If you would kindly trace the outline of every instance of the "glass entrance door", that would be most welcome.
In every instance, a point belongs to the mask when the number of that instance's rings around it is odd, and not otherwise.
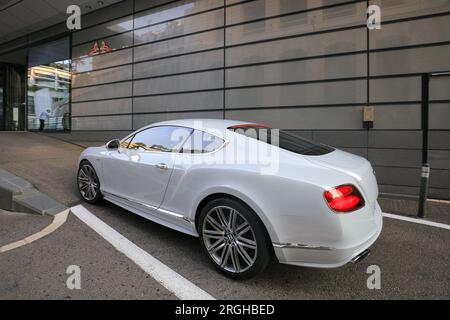
[[[31,131],[37,130],[42,131],[70,131],[70,95],[71,73],[70,46],[70,37],[64,37],[57,40],[29,48],[28,55],[27,119],[27,128]]]
[[[0,83],[1,87],[0,94],[1,94],[0,101],[0,122],[1,120],[0,130],[13,131],[21,131],[25,130],[26,108],[26,92],[25,88],[26,74],[26,70],[25,66],[10,64],[2,64],[0,67],[0,76],[1,78]]]

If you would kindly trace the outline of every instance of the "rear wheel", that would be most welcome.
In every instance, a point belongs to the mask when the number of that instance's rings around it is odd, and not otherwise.
[[[83,161],[80,165],[77,175],[77,183],[79,192],[85,202],[92,203],[92,204],[97,203],[102,199],[102,195],[100,191],[100,182],[94,168],[89,161]]]
[[[203,250],[216,267],[223,273],[233,278],[240,279],[245,279],[250,278],[262,272],[267,266],[271,258],[270,243],[264,227],[261,222],[252,210],[237,200],[224,198],[222,199],[216,199],[207,204],[201,211],[199,221],[199,229],[200,239]]]

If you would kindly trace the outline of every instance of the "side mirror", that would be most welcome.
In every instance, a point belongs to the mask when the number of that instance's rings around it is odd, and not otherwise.
[[[117,149],[120,147],[120,140],[116,139],[114,139],[106,143],[106,147],[108,150],[112,150]]]

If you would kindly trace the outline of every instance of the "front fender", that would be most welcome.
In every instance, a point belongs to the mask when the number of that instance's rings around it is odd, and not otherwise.
[[[102,160],[101,162],[102,155],[101,151],[102,152],[104,148],[100,147],[97,147],[93,148],[88,148],[83,151],[80,155],[78,163],[78,167],[80,165],[82,161],[86,160],[90,162],[97,174],[100,180],[100,184],[101,184],[103,179]]]

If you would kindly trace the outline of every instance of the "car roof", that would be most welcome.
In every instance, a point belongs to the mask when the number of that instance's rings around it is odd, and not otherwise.
[[[227,128],[234,126],[248,124],[257,124],[255,123],[235,120],[215,119],[179,119],[177,120],[171,120],[154,123],[140,129],[139,130],[156,126],[170,125],[177,126],[182,126],[192,128],[217,134],[220,132],[223,136],[226,132]]]

